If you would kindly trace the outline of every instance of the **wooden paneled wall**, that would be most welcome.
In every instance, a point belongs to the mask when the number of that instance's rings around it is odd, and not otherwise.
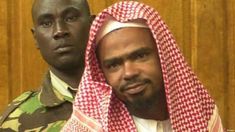
[[[8,46],[8,25],[7,20],[8,14],[7,1],[1,1],[0,4],[0,15],[1,13],[0,22],[0,58],[0,94],[0,107],[1,109],[6,106],[6,105],[8,101],[8,94],[9,94],[8,89],[9,87],[8,82],[9,74],[8,72],[9,70],[8,64],[9,65],[8,59],[9,61]]]
[[[144,3],[151,5],[157,10],[169,27],[187,60],[199,78],[206,87],[218,106],[221,117],[226,128],[235,130],[235,103],[233,103],[235,100],[235,0],[150,0],[138,0]],[[32,0],[0,0],[0,11],[1,15],[0,20],[0,69],[0,112],[3,111],[4,107],[14,98],[24,91],[36,89],[41,82],[42,77],[45,72],[47,66],[43,61],[38,50],[35,47],[33,38],[30,31],[32,25],[31,14],[31,8]],[[119,0],[88,0],[93,14],[96,14],[106,7]]]
[[[41,82],[42,77],[47,67],[45,63],[42,59],[38,50],[37,50],[30,30],[32,26],[31,13],[31,8],[32,0],[0,0],[0,9],[1,13],[0,20],[0,60],[1,58],[0,65],[0,103],[0,113],[4,110],[8,103],[12,101],[15,97],[19,96],[22,92],[30,90],[37,89],[37,88]]]

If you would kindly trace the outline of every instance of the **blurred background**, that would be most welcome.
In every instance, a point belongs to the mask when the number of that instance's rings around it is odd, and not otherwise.
[[[172,32],[181,50],[194,71],[216,102],[225,128],[235,130],[235,46],[235,0],[138,0],[141,2],[151,5],[157,10]],[[47,68],[47,66],[36,47],[30,30],[32,26],[31,11],[32,0],[0,0],[0,7],[0,76],[0,113],[2,113],[8,103],[25,91],[32,90],[37,90],[39,85],[41,84],[42,78]],[[96,14],[106,7],[119,0],[88,0],[93,14]]]

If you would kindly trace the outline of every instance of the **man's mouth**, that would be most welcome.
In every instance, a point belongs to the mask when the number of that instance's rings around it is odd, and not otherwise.
[[[144,90],[145,90],[147,84],[145,83],[134,83],[136,84],[131,84],[127,86],[124,90],[125,93],[133,95],[133,94],[137,94],[143,91]]]
[[[58,46],[55,50],[56,53],[62,53],[67,52],[72,50],[73,46],[69,45],[60,45],[62,46]]]

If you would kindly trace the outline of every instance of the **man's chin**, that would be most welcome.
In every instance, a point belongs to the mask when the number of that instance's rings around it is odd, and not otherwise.
[[[134,100],[133,100],[130,102],[126,103],[127,106],[133,109],[145,109],[152,108],[150,107],[154,104],[155,100],[154,98],[148,98],[150,99],[143,98],[139,98]]]
[[[54,67],[59,70],[64,71],[77,70],[79,69],[84,65],[79,62],[78,64],[78,62],[76,63],[69,61],[63,61],[65,62],[60,62],[60,63],[55,65]]]

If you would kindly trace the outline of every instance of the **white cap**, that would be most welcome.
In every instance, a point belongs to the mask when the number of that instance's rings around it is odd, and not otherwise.
[[[136,27],[145,28],[149,28],[145,22],[145,20],[143,19],[137,19],[125,22],[119,22],[112,17],[107,17],[106,20],[101,27],[97,34],[96,39],[96,43],[98,43],[104,36],[113,31],[117,29],[118,29],[126,27]]]

